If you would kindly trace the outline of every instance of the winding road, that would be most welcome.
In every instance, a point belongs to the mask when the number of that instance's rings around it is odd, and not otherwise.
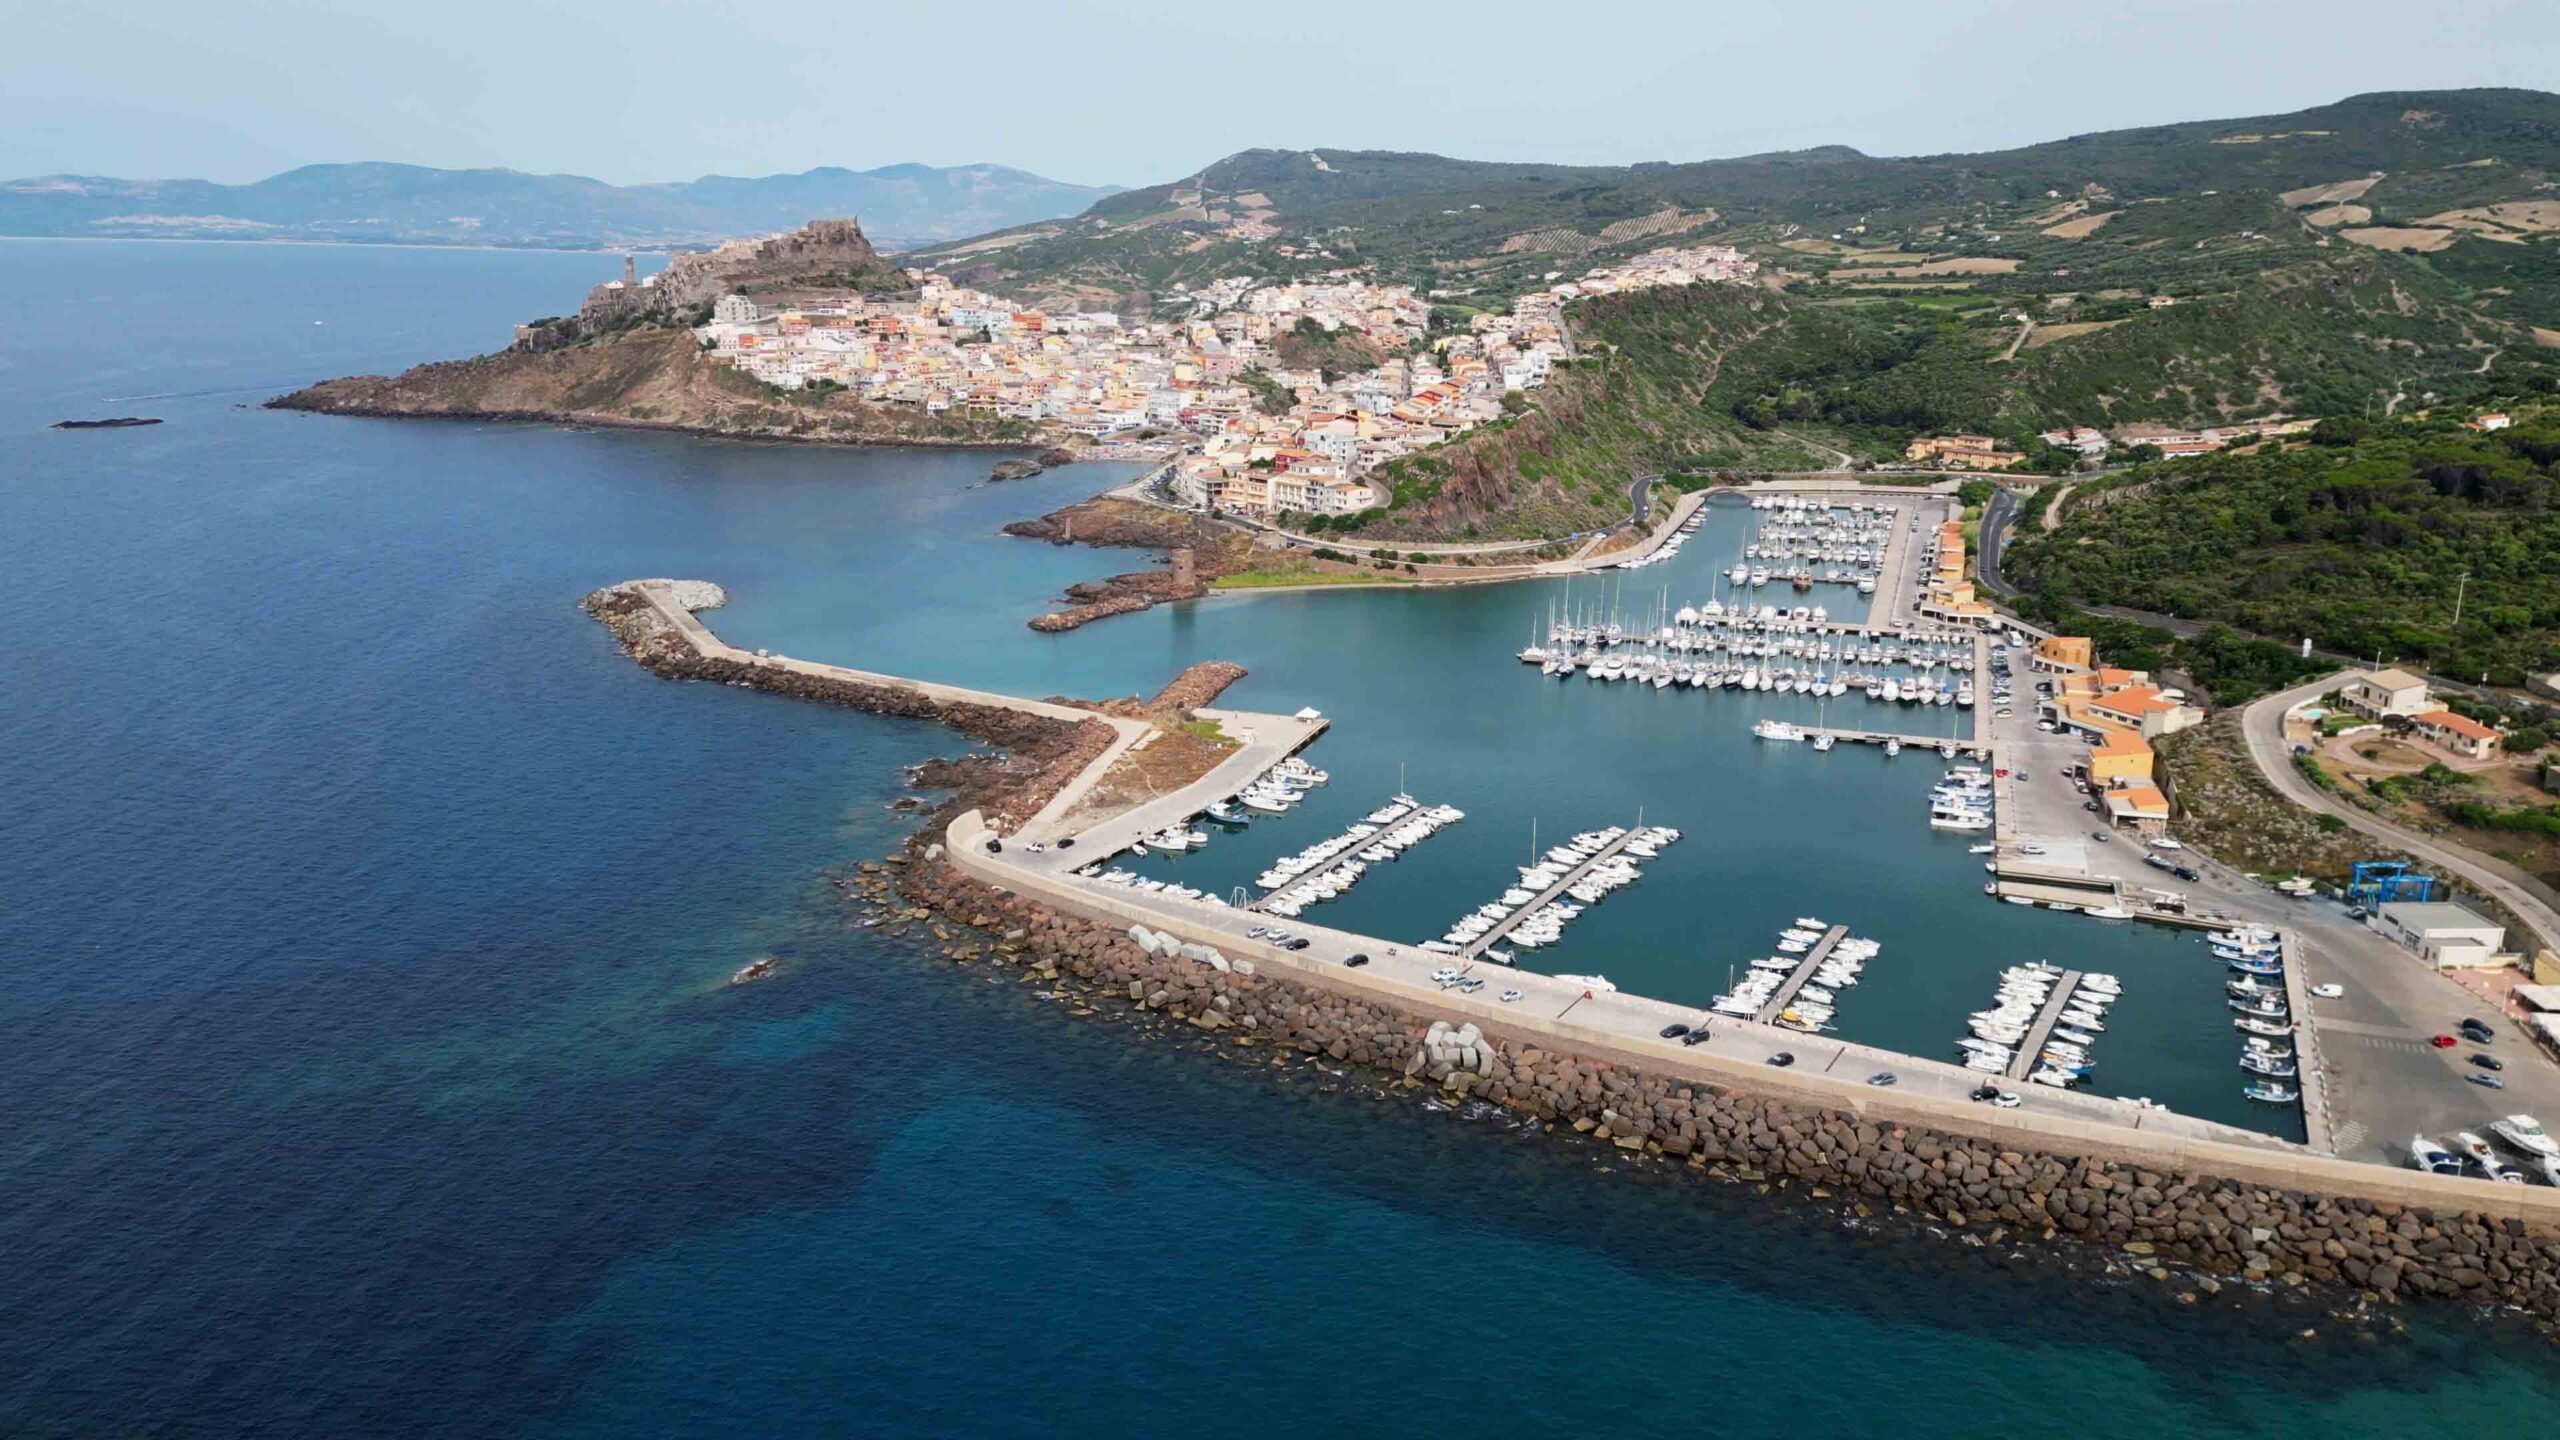
[[[2355,830],[2381,840],[2466,881],[2501,902],[2534,932],[2539,948],[2560,948],[2560,892],[2509,863],[2450,845],[2360,809],[2315,787],[2295,768],[2283,731],[2283,716],[2295,706],[2366,676],[2362,669],[2350,669],[2260,699],[2243,710],[2243,733],[2253,760],[2279,794],[2303,807],[2339,818]]]

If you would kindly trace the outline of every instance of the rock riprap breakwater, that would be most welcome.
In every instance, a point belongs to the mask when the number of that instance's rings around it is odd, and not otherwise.
[[[699,581],[632,581],[596,590],[585,597],[581,607],[606,626],[633,659],[662,678],[705,681],[755,689],[880,714],[936,721],[999,747],[1006,755],[935,763],[927,771],[936,786],[960,791],[967,802],[983,806],[992,820],[1009,827],[1029,818],[1113,745],[1118,732],[1107,719],[1065,720],[998,705],[940,699],[918,688],[871,683],[705,654],[639,592],[642,585],[661,586],[688,611],[715,607],[727,598],[717,585]]]
[[[1714,1179],[1795,1183],[1803,1193],[1860,1211],[1881,1203],[1926,1224],[1993,1240],[2078,1245],[2163,1281],[2190,1275],[2201,1293],[2232,1281],[2354,1290],[2377,1302],[2422,1296],[2525,1310],[2547,1326],[2560,1323],[2560,1232],[2501,1216],[2268,1188],[2202,1173],[2066,1155],[1678,1079],[1496,1036],[1230,959],[1214,965],[1185,948],[1140,945],[1127,926],[1068,914],[967,878],[944,862],[940,845],[919,834],[906,853],[847,882],[901,919],[933,924],[947,957],[1017,965],[1098,1005],[1117,1000],[1240,1046],[1295,1050],[1454,1100],[1478,1099]]]

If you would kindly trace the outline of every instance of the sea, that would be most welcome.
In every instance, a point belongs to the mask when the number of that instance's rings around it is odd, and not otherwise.
[[[971,746],[939,728],[647,676],[575,607],[589,588],[640,575],[715,579],[733,598],[711,621],[736,644],[1037,695],[1140,695],[1205,657],[1249,667],[1229,703],[1333,716],[1312,757],[1334,780],[1301,810],[1149,866],[1224,891],[1403,788],[1468,816],[1309,918],[1416,941],[1497,893],[1534,846],[1640,816],[1685,838],[1527,963],[1701,1004],[1800,915],[1847,923],[1884,947],[1839,1014],[1849,1037],[1941,1056],[2005,965],[2040,958],[2119,974],[2128,994],[2096,1052],[2101,1088],[2271,1130],[2286,1122],[2240,1100],[2216,969],[2174,935],[1989,904],[1965,843],[1924,826],[1935,755],[1758,744],[1750,722],[1814,704],[1548,681],[1512,657],[1553,613],[1651,614],[1710,597],[1750,515],[1717,509],[1677,562],[1567,585],[1219,597],[1044,637],[1023,626],[1062,586],[1145,558],[1004,538],[998,528],[1129,476],[1095,465],[990,485],[988,453],[837,449],[553,427],[327,418],[258,408],[299,383],[493,348],[615,267],[599,256],[303,245],[0,241],[0,591],[15,603],[0,650],[0,1434],[26,1436],[1374,1435],[1428,1426],[1514,1433],[1920,1436],[2390,1435],[2513,1427],[2560,1401],[2550,1347],[2505,1317],[2413,1308],[2380,1325],[2236,1288],[2190,1303],[2179,1284],[1806,1196],[1703,1181],[1476,1107],[1440,1108],[1300,1060],[1235,1056],[1110,1016],[1078,1017],[1034,986],[864,927],[831,883],[902,838],[905,767]],[[125,413],[164,425],[63,433],[53,420]],[[758,956],[780,961],[764,984],[724,983]],[[1854,696],[1824,718],[1880,724]]]

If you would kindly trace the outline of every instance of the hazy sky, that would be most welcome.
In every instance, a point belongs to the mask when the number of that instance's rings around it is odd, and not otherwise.
[[[1934,5],[1891,0],[1412,4],[1378,0],[1245,4],[1127,0],[686,4],[665,0],[439,0],[427,5],[300,0],[0,0],[0,177],[63,171],[244,181],[307,162],[369,159],[581,173],[619,182],[889,163],[999,161],[1072,181],[1152,184],[1248,146],[1414,149],[1481,158],[1597,162],[1702,158],[1834,142],[1889,155],[1993,148],[2126,125],[2280,112],[2368,90],[2560,83],[2560,0],[2016,0]]]

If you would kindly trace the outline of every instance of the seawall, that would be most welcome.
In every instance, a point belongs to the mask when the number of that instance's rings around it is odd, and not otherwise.
[[[1357,970],[1307,967],[1289,952],[1217,938],[1221,966],[1140,948],[1128,925],[1167,935],[1162,916],[1047,882],[1017,894],[1023,876],[982,853],[977,817],[962,814],[939,843],[914,847],[897,880],[900,895],[926,909],[1003,933],[1025,961],[1227,1038],[1300,1050],[1580,1129],[1619,1147],[1749,1178],[1779,1176],[1841,1196],[1903,1207],[1957,1229],[2096,1245],[2144,1269],[2173,1265],[2240,1280],[2347,1287],[2384,1297],[2427,1296],[2523,1308],[2547,1324],[2560,1323],[2560,1230],[2548,1192],[2431,1177],[2292,1152],[2238,1147],[1852,1088],[1724,1059],[1705,1046],[1667,1062],[1562,1022],[1468,1014],[1476,1002],[1447,1000],[1448,1015],[1431,1015]]]

